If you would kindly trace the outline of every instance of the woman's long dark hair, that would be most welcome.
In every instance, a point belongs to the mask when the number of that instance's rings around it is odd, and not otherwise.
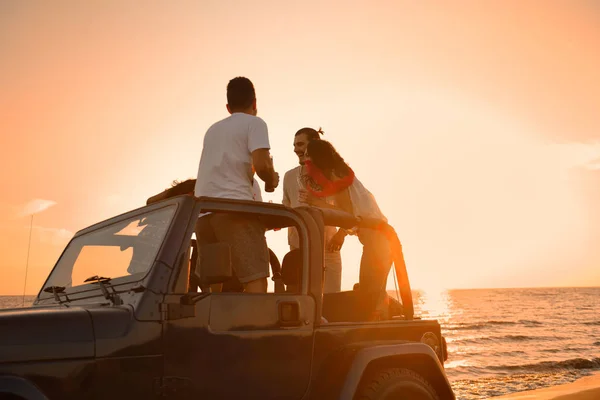
[[[310,158],[313,164],[322,171],[330,180],[333,174],[340,178],[347,176],[350,172],[350,168],[336,150],[330,142],[323,140],[313,140],[308,143],[307,150],[307,154]]]

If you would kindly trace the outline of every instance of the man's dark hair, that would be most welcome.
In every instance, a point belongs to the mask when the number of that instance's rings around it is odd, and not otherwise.
[[[303,127],[305,128],[302,128],[296,132],[295,136],[297,136],[301,134],[305,134],[307,137],[308,141],[316,140],[320,140],[320,135],[323,135],[324,133],[322,129],[316,130],[312,128],[308,127]]]
[[[237,110],[241,110],[249,108],[252,104],[256,97],[254,87],[252,83],[248,78],[242,77],[237,77],[230,80],[227,86],[227,101],[230,109]]]

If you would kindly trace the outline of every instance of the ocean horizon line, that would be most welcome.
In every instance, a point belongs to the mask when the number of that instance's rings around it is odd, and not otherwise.
[[[490,287],[468,288],[442,288],[438,291],[466,291],[489,290],[521,290],[544,289],[600,289],[600,286],[525,286],[521,287],[518,286],[514,287]],[[23,293],[0,293],[0,297],[8,297],[23,296]],[[422,291],[427,292],[428,289],[418,288],[412,288],[412,291],[415,292]],[[38,292],[24,295],[26,297],[38,296]],[[387,289],[387,292],[393,292],[397,291],[393,288],[391,289]],[[349,288],[341,291],[349,291],[353,289]]]

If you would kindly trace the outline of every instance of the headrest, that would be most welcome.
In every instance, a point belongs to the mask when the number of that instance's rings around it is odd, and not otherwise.
[[[303,261],[302,252],[300,249],[294,249],[287,253],[284,257],[282,263],[281,271],[282,279],[285,285],[296,285],[300,284],[301,280],[302,262]]]

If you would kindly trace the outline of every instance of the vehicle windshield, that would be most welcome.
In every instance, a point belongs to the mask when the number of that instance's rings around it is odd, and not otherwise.
[[[77,291],[75,287],[80,286],[80,290],[86,290],[88,285],[95,282],[83,282],[94,275],[109,278],[115,283],[135,281],[143,279],[152,266],[176,211],[176,206],[172,205],[112,224],[75,238],[70,242],[48,279],[44,287],[54,286],[67,288],[70,292]]]

